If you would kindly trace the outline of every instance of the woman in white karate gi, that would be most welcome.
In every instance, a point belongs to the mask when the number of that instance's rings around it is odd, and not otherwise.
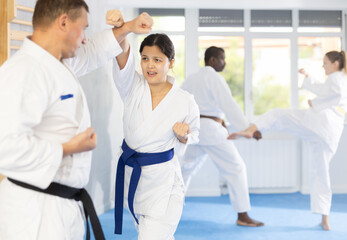
[[[115,211],[116,227],[115,234],[121,234],[122,209],[123,203],[120,207],[124,186],[124,202],[133,217],[135,226],[138,232],[138,240],[172,240],[181,216],[184,199],[184,189],[180,166],[176,154],[179,149],[184,150],[184,145],[198,142],[199,119],[199,111],[192,95],[178,87],[173,77],[167,75],[174,63],[174,47],[170,39],[164,34],[151,34],[145,38],[140,47],[142,75],[135,71],[135,60],[127,39],[119,43],[123,50],[122,54],[117,56],[114,65],[114,80],[124,104],[124,114],[123,118],[125,138],[122,147],[122,154],[117,167],[117,175],[122,167],[125,171],[122,177],[117,176],[116,182],[116,206]],[[135,159],[139,155],[147,157],[144,161],[145,165],[137,168],[133,167],[126,160],[129,151],[135,154]],[[131,190],[132,178],[135,171],[141,171],[135,195],[135,189],[131,198]],[[165,161],[147,164],[155,159],[154,155],[168,154]],[[128,33],[133,32],[133,22],[124,23],[123,28],[128,29]],[[148,14],[142,13],[148,20],[148,27],[152,27],[152,20]],[[121,178],[125,179],[123,183]]]
[[[260,131],[277,130],[290,132],[296,134],[303,139],[309,142],[310,150],[310,157],[309,161],[310,167],[310,183],[311,211],[314,213],[322,214],[322,220],[321,225],[324,230],[330,230],[328,215],[330,211],[332,195],[329,173],[329,164],[337,149],[340,137],[343,131],[345,114],[342,112],[347,110],[347,90],[346,65],[345,52],[332,51],[325,54],[324,59],[323,67],[327,76],[328,76],[324,84],[318,83],[306,73],[303,68],[298,71],[306,76],[302,87],[317,95],[317,97],[308,101],[310,108],[306,110],[288,109],[276,109],[264,114],[248,128],[245,131],[231,134],[228,139],[233,139],[239,136],[243,136],[249,138],[253,137],[254,132],[259,129]]]

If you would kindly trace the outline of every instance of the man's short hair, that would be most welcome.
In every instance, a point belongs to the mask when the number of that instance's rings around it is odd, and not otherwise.
[[[37,0],[34,12],[32,21],[33,25],[33,28],[38,27],[44,27],[48,26],[55,20],[60,16],[65,13],[73,21],[77,19],[77,18],[81,16],[81,8],[85,8],[86,11],[89,12],[88,6],[84,0]]]
[[[222,48],[217,47],[213,46],[212,46],[208,48],[207,48],[205,52],[205,58],[204,56],[205,65],[206,65],[211,57],[216,57],[216,59],[219,55],[221,51],[222,52],[224,53],[224,49]]]

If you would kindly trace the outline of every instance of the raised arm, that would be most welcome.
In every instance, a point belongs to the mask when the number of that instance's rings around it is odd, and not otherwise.
[[[217,103],[217,105],[225,114],[227,119],[233,127],[234,128],[238,130],[242,130],[248,127],[249,126],[249,122],[244,115],[240,107],[237,103],[235,99],[233,97],[230,89],[225,80],[218,74],[216,74],[217,77],[215,78],[213,82],[213,86],[210,86],[211,91],[213,96]]]
[[[124,23],[123,18],[120,11],[116,10],[113,10],[113,17],[111,20],[106,18],[106,23],[113,24],[114,28],[100,32],[87,40],[86,44],[82,45],[76,53],[76,57],[64,60],[72,69],[77,76],[81,76],[105,64],[113,58],[122,53],[122,49],[129,49],[128,45],[123,42],[128,34],[132,32],[139,34],[148,33],[151,29],[153,22],[151,18],[147,13],[143,13],[131,21]],[[128,53],[123,53],[124,59],[127,59]]]
[[[123,69],[125,66],[129,57],[130,47],[129,43],[127,39],[127,35],[130,33],[140,34],[144,34],[149,33],[153,24],[153,20],[152,20],[151,16],[144,12],[137,17],[131,21],[125,23],[120,27],[114,27],[113,32],[115,36],[123,51],[120,55],[117,56],[117,62],[119,66],[120,69]]]
[[[305,79],[303,83],[302,87],[316,94],[317,97],[309,101],[309,106],[319,111],[334,106],[338,105],[341,99],[342,95],[342,89],[340,85],[340,81],[336,75],[329,75],[328,79],[323,83],[316,83],[314,79],[313,79],[306,73],[304,69],[300,69],[298,72],[305,75]]]
[[[130,33],[134,33],[138,34],[143,33],[148,33],[152,26],[153,22],[151,17],[147,13],[143,13],[133,20],[125,23],[120,27],[114,27],[113,31],[121,48],[123,52],[114,59],[113,74],[114,81],[120,95],[123,101],[127,97],[134,85],[140,77],[135,70],[135,63],[133,54],[126,36]]]
[[[319,111],[335,106],[337,106],[340,102],[343,96],[343,89],[340,82],[336,78],[329,76],[329,77],[324,85],[325,89],[324,93],[320,95],[317,94],[317,97],[311,100],[311,107]]]
[[[305,70],[306,69],[299,69],[299,73],[303,74],[305,77],[305,78],[302,84],[301,88],[303,88],[317,95],[325,95],[328,89],[327,88],[325,83],[318,83],[316,79],[310,76]]]

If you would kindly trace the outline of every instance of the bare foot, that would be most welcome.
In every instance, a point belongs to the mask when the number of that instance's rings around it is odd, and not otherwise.
[[[321,221],[320,225],[323,229],[324,230],[328,231],[330,230],[330,226],[329,222],[328,215],[322,215],[322,223]]]
[[[227,139],[235,139],[239,137],[244,137],[249,139],[253,137],[255,132],[257,132],[257,128],[256,125],[253,124],[245,130],[240,132],[230,134]]]
[[[248,216],[247,212],[242,212],[244,213],[238,213],[238,218],[236,224],[240,226],[257,227],[264,226],[264,223],[253,219]]]

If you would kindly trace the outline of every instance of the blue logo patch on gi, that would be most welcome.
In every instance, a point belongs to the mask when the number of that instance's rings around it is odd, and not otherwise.
[[[59,98],[61,98],[61,100],[65,100],[71,98],[73,98],[74,95],[72,94],[66,94],[68,95],[63,95]]]

